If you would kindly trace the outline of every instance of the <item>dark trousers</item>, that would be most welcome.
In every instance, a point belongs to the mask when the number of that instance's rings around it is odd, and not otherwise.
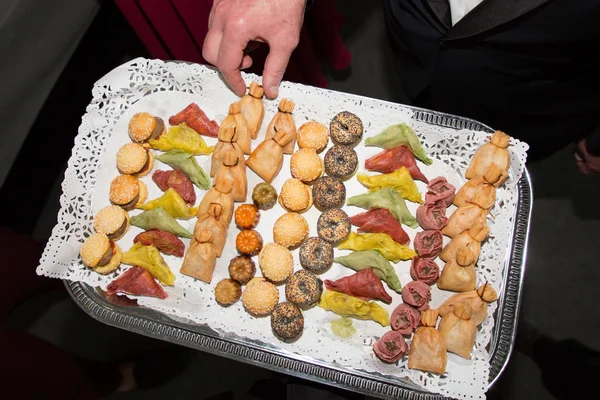
[[[1,378],[0,399],[50,399],[59,398],[65,400],[93,399],[110,394],[116,390],[122,377],[114,364],[83,359],[65,351],[46,341],[27,333],[13,330],[6,327],[6,321],[10,312],[17,306],[37,294],[61,286],[62,281],[37,276],[35,270],[43,249],[43,244],[35,242],[28,237],[0,227],[0,252],[3,256],[2,266],[3,272],[0,282],[0,374]]]

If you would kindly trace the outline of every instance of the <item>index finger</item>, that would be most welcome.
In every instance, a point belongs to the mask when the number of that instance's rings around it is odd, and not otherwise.
[[[217,66],[221,72],[225,80],[238,95],[241,96],[245,93],[246,87],[245,83],[241,76],[240,68],[241,68],[244,55],[244,49],[246,48],[248,41],[243,39],[237,35],[228,35],[226,31],[221,40],[217,61]]]

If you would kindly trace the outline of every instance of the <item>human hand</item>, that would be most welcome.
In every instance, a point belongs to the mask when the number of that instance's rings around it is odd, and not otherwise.
[[[306,0],[215,0],[209,18],[209,29],[203,47],[203,57],[219,69],[223,77],[237,95],[242,96],[245,92],[246,86],[241,76],[240,70],[252,66],[252,58],[244,53],[250,41],[259,41],[266,42],[269,46],[270,50],[265,62],[262,81],[266,96],[271,99],[278,96],[279,86],[288,63],[291,54],[298,44],[300,32],[303,21]]]
[[[600,156],[594,156],[588,153],[586,146],[586,140],[582,138],[577,144],[575,151],[575,156],[576,162],[581,172],[587,175],[595,174],[600,172]]]

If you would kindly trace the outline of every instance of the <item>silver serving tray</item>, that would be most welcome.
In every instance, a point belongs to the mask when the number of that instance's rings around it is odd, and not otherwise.
[[[211,353],[305,379],[381,398],[402,398],[416,400],[445,399],[442,395],[427,392],[407,380],[359,370],[298,355],[264,343],[216,331],[207,326],[184,321],[147,308],[114,304],[105,298],[102,293],[84,283],[67,281],[65,285],[75,302],[89,315],[102,323],[147,336]],[[497,381],[507,364],[513,348],[520,305],[526,257],[528,234],[533,197],[530,177],[526,168],[517,186],[518,199],[513,230],[504,271],[504,287],[500,288],[495,326],[489,347],[490,365],[489,388]],[[458,129],[468,129],[493,133],[492,129],[488,126],[473,120],[409,106],[415,112],[413,119],[436,125]]]

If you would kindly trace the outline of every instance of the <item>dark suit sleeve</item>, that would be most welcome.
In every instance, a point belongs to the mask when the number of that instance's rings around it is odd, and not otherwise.
[[[596,157],[600,156],[600,125],[594,129],[591,134],[586,137],[586,149],[591,155]]]

